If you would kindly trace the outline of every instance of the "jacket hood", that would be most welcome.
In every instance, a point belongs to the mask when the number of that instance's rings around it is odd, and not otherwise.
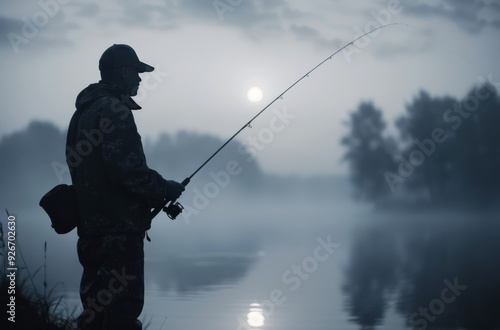
[[[142,109],[132,98],[128,96],[124,96],[117,88],[112,85],[105,84],[105,83],[100,82],[91,84],[79,93],[76,99],[75,105],[78,110],[87,106],[96,100],[105,97],[114,97],[120,100],[124,105],[128,107],[132,110],[137,110]]]

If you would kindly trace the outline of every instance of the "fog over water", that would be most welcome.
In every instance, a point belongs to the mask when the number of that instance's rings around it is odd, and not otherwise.
[[[162,213],[155,219],[149,232],[152,242],[146,242],[146,304],[142,318],[153,329],[167,328],[244,329],[399,329],[405,328],[494,329],[500,327],[500,283],[500,248],[498,216],[487,212],[468,212],[448,209],[430,212],[403,211],[381,212],[364,203],[353,202],[349,179],[336,177],[280,177],[263,173],[255,161],[248,162],[238,151],[236,142],[196,177],[180,200],[187,209],[173,222]],[[1,138],[0,154],[5,157],[0,170],[2,186],[0,199],[9,212],[16,215],[18,245],[32,274],[44,264],[43,244],[47,242],[47,279],[49,287],[56,287],[70,305],[78,305],[78,287],[81,270],[76,254],[76,232],[58,236],[50,227],[48,218],[37,204],[41,195],[62,179],[69,184],[69,176],[51,165],[58,161],[63,165],[64,134],[48,123],[33,123],[26,130]],[[150,165],[169,178],[181,180],[221,143],[218,139],[196,134],[185,133],[146,144],[146,151]],[[234,175],[221,174],[230,162],[236,162],[240,171]],[[39,271],[33,280],[42,290],[43,272]],[[171,161],[165,157],[175,153],[179,158]]]
[[[16,261],[19,268],[19,287],[30,293],[35,285],[39,297],[47,290],[64,297],[59,309],[79,312],[79,283],[82,270],[76,254],[77,232],[59,236],[51,229],[48,217],[38,205],[41,196],[58,183],[71,183],[65,160],[65,136],[77,94],[87,85],[100,80],[98,59],[111,44],[132,45],[141,61],[155,67],[153,72],[141,74],[139,93],[134,98],[144,109],[133,113],[150,166],[168,179],[181,181],[192,173],[243,124],[277,96],[282,96],[193,178],[180,200],[185,211],[173,222],[163,212],[154,219],[145,248],[146,303],[141,319],[149,330],[177,329],[240,330],[441,329],[500,330],[500,203],[500,68],[499,64],[500,1],[413,0],[337,1],[189,0],[107,1],[87,0],[0,1],[0,70],[5,78],[0,81],[0,216],[3,244],[8,234],[6,210],[16,217]],[[336,51],[330,60],[295,86],[294,81]],[[263,92],[260,102],[246,96],[255,86]],[[75,151],[73,156],[80,159],[86,151]],[[3,245],[2,260],[6,269],[6,249]]]

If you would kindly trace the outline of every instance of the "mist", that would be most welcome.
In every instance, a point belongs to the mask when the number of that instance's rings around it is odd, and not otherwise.
[[[326,214],[349,200],[347,178],[326,176],[310,177],[277,176],[264,173],[259,167],[257,159],[237,150],[242,145],[235,140],[195,176],[180,200],[186,210],[173,222],[163,212],[154,220],[150,233],[153,242],[146,245],[148,258],[154,260],[165,259],[169,269],[175,264],[179,267],[169,271],[171,277],[193,282],[178,285],[184,287],[195,288],[242,277],[255,260],[265,244],[272,239],[278,228],[286,233],[291,228],[307,228],[307,221],[293,221],[290,217],[308,215],[312,209]],[[18,238],[28,265],[34,269],[42,266],[44,258],[43,245],[47,241],[47,270],[52,283],[62,282],[71,287],[77,287],[81,270],[76,257],[76,232],[58,236],[50,226],[50,220],[38,204],[42,195],[54,186],[61,183],[71,184],[64,156],[66,133],[49,122],[34,121],[26,129],[3,137],[0,142],[0,153],[2,157],[0,172],[2,187],[0,194],[1,205],[17,217]],[[144,146],[149,166],[168,179],[179,181],[188,176],[212,154],[224,141],[214,137],[197,133],[181,132],[174,136],[162,134],[157,141],[145,141]],[[185,273],[198,273],[195,266],[192,270],[182,258],[197,258],[201,255],[219,256],[212,261],[220,269],[219,263],[229,258],[228,279],[219,272],[212,274],[213,278],[197,283],[196,275],[187,278]],[[160,286],[170,286],[161,282]]]
[[[185,209],[174,222],[162,212],[154,219],[149,235],[152,241],[145,243],[147,300],[143,320],[149,319],[154,329],[159,328],[167,313],[170,325],[182,329],[203,326],[208,329],[237,328],[251,304],[261,304],[268,328],[329,329],[332,322],[350,329],[453,328],[492,329],[500,324],[496,311],[500,308],[498,217],[493,209],[438,207],[433,203],[395,202],[391,198],[371,201],[359,191],[363,186],[352,182],[353,178],[323,175],[309,177],[271,174],[262,171],[257,158],[244,151],[241,141],[234,141],[194,177],[180,200]],[[63,295],[70,304],[78,306],[78,287],[82,269],[76,255],[76,231],[60,236],[52,230],[48,217],[38,205],[39,198],[57,183],[71,183],[64,161],[65,132],[48,122],[33,121],[26,129],[3,137],[0,142],[1,166],[0,170],[2,206],[16,216],[18,247],[37,287],[42,292],[44,270],[48,285]],[[174,135],[164,134],[154,141],[143,141],[148,164],[166,178],[180,181],[195,171],[224,141],[207,134],[183,132]],[[220,318],[212,320],[206,313]]]

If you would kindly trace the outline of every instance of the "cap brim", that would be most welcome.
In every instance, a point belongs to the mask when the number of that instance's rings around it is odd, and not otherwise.
[[[152,72],[154,69],[155,68],[145,63],[141,62],[139,62],[136,66],[136,67],[140,73],[148,72]]]

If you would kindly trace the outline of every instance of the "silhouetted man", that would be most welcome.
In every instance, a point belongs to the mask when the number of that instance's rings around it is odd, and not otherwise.
[[[139,73],[150,72],[155,68],[140,61],[131,46],[116,44],[106,50],[100,58],[99,65],[102,80],[85,88],[76,99],[76,110],[70,122],[67,139],[66,158],[76,191],[80,220],[77,227],[79,239],[77,246],[79,260],[83,268],[80,291],[83,310],[78,319],[79,329],[97,329],[118,330],[141,329],[142,325],[137,319],[143,309],[144,297],[144,260],[143,243],[146,231],[151,227],[150,208],[161,206],[164,201],[178,198],[185,189],[180,183],[163,179],[161,175],[148,167],[132,112],[142,108],[130,97],[137,95],[140,80]]]

